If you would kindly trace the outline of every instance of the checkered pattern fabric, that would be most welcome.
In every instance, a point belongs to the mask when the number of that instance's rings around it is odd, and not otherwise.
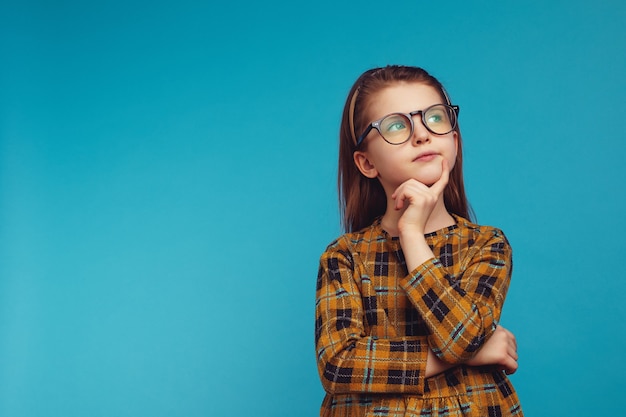
[[[511,248],[504,234],[498,229],[477,225],[455,215],[456,224],[425,236],[436,257],[408,273],[399,240],[388,235],[381,227],[379,218],[373,225],[358,232],[346,234],[331,244],[321,257],[317,284],[315,337],[319,372],[322,384],[327,393],[321,409],[321,416],[523,416],[516,393],[505,375],[493,367],[472,367],[462,364],[477,352],[496,327],[509,285],[512,266]],[[444,361],[458,365],[429,379],[424,377],[428,348]]]

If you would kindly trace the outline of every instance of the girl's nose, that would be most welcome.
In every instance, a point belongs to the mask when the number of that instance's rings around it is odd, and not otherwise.
[[[425,127],[420,116],[416,115],[413,119],[413,126],[414,124],[412,142],[415,146],[416,145],[430,142],[430,133]]]

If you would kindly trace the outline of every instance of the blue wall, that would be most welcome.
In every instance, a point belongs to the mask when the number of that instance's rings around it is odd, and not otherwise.
[[[521,368],[512,378],[528,415],[613,415],[626,365],[625,307],[622,244],[626,229],[623,212],[626,90],[626,6],[621,1],[528,1],[368,2],[240,2],[218,5],[188,0],[173,2],[61,2],[27,0],[0,5],[0,417],[68,416],[316,416],[323,393],[317,378],[313,341],[313,305],[318,256],[339,231],[335,187],[338,127],[342,104],[353,80],[367,68],[394,63],[423,66],[442,80],[461,110],[468,193],[480,222],[504,228],[515,249],[515,272],[502,323],[518,335]]]

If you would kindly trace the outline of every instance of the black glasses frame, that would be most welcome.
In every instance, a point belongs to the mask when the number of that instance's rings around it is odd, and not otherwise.
[[[458,105],[436,104],[422,110],[418,110],[408,113],[400,113],[398,112],[389,114],[376,121],[371,122],[364,132],[357,139],[356,147],[358,148],[372,129],[376,129],[384,140],[388,143],[394,145],[399,145],[408,141],[413,134],[414,128],[413,116],[420,115],[424,127],[430,132],[436,135],[444,135],[450,133],[456,128],[460,108]],[[380,123],[386,118],[395,115],[399,115],[404,116],[409,119],[411,128],[407,139],[399,143],[393,143],[388,141],[384,136],[380,130]],[[431,130],[428,126],[424,117],[425,113],[432,108],[438,106],[442,106],[454,112],[455,116],[450,130],[444,133],[438,133]]]

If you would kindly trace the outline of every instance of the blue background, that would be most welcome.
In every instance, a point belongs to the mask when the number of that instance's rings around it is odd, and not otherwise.
[[[480,222],[504,228],[515,250],[515,271],[502,323],[518,335],[521,368],[512,378],[528,416],[615,415],[622,392],[626,347],[623,257],[624,217],[624,98],[626,94],[626,3],[619,1],[565,1],[329,2],[153,2],[23,1],[0,5],[0,416],[316,416],[323,394],[317,375],[313,342],[314,294],[318,259],[325,246],[340,233],[336,199],[337,134],[342,106],[351,83],[367,68],[395,63],[423,66],[442,81],[461,110],[468,194]]]

